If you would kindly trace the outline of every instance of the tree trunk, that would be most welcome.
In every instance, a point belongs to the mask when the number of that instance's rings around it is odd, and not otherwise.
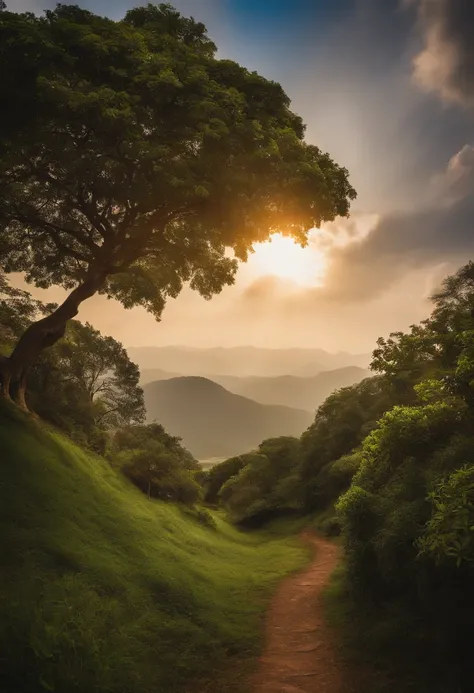
[[[0,373],[1,389],[1,393],[3,397],[9,399],[10,397],[10,387],[11,377],[9,369],[9,359],[5,357],[0,357]]]
[[[20,338],[10,356],[0,362],[1,393],[5,397],[9,397],[11,393],[15,402],[22,408],[28,410],[25,396],[27,375],[29,370],[37,360],[44,349],[52,346],[64,336],[68,321],[76,316],[82,302],[91,297],[104,285],[106,274],[102,273],[90,273],[82,284],[78,285],[54,312],[29,326]]]

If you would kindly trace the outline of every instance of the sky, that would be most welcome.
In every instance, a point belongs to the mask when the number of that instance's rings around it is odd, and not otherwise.
[[[358,195],[349,220],[339,220],[311,233],[309,247],[302,249],[278,238],[257,249],[248,263],[240,268],[236,283],[208,302],[187,289],[167,305],[160,323],[139,308],[126,311],[116,303],[97,296],[83,305],[79,317],[130,346],[181,344],[197,347],[247,345],[279,347],[317,347],[332,351],[368,352],[374,348],[376,339],[420,321],[430,313],[429,297],[445,276],[474,257],[474,0],[174,0],[175,8],[204,22],[222,57],[229,57],[281,84],[292,100],[292,108],[306,121],[306,140],[317,145],[347,169]],[[77,4],[118,20],[133,3],[126,0],[77,0]],[[7,0],[8,10],[38,12],[53,5],[46,0]],[[49,293],[51,300],[61,299],[61,289]]]

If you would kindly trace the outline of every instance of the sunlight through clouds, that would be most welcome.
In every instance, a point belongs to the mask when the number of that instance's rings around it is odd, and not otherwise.
[[[263,276],[268,275],[284,279],[289,279],[302,286],[317,286],[322,284],[326,268],[326,258],[323,250],[310,245],[303,247],[290,238],[275,233],[270,240],[255,245],[255,251],[250,257],[248,263],[249,269],[253,274]]]

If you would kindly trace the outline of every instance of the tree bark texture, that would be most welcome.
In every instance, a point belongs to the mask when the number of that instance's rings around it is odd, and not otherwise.
[[[5,397],[11,397],[22,408],[27,410],[26,395],[26,383],[28,371],[35,363],[43,350],[54,345],[64,335],[68,321],[76,316],[82,302],[91,297],[102,287],[105,281],[106,275],[101,273],[90,273],[83,282],[74,289],[60,306],[52,313],[29,326],[21,336],[9,357],[0,360],[1,394]]]

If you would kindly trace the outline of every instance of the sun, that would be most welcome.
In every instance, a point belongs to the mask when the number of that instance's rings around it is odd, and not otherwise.
[[[261,275],[269,275],[293,281],[298,284],[305,286],[319,286],[322,282],[326,268],[326,258],[324,253],[313,245],[303,248],[292,239],[275,233],[268,241],[254,245],[254,252],[249,261],[255,271]]]

